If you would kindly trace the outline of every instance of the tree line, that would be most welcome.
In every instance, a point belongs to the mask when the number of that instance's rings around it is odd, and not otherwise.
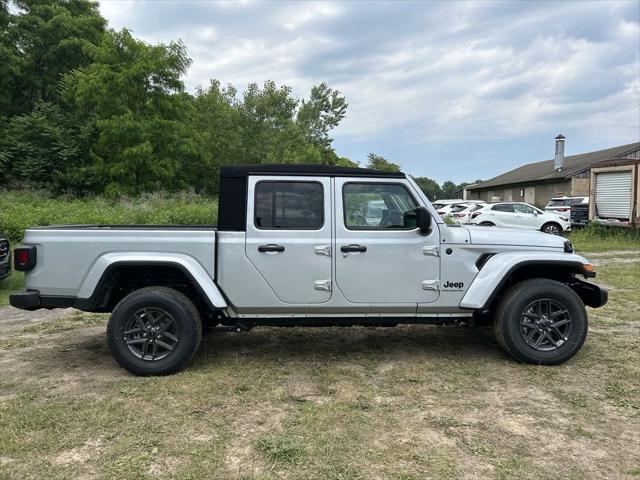
[[[203,194],[217,194],[218,169],[222,164],[305,163],[357,166],[357,162],[338,155],[333,147],[331,133],[346,115],[348,104],[344,96],[324,83],[314,86],[305,99],[294,98],[290,87],[269,80],[260,85],[252,82],[241,94],[235,87],[216,80],[190,94],[181,80],[191,63],[183,43],[149,44],[137,39],[129,30],[113,31],[100,14],[97,2],[85,0],[0,0],[0,185],[10,188],[45,188],[55,193],[121,195],[160,190],[172,191],[190,189]],[[418,182],[431,199],[450,195],[460,187],[448,181],[441,186],[429,178],[417,178]],[[399,170],[399,166],[378,155],[369,154],[366,166],[388,170]]]

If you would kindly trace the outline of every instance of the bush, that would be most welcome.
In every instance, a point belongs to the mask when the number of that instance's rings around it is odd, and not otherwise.
[[[121,197],[117,199],[108,199],[104,197],[86,197],[82,198],[64,197],[53,197],[43,191],[0,191],[0,231],[4,232],[13,244],[21,242],[25,228],[37,226],[72,224],[179,224],[212,225],[217,222],[217,199],[188,192],[173,194],[160,193],[144,194],[138,197]]]

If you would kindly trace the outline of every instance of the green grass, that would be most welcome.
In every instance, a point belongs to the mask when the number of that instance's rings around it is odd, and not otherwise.
[[[499,351],[489,329],[432,328],[415,326],[392,329],[257,329],[245,334],[206,335],[193,366],[177,375],[159,378],[134,378],[119,368],[108,351],[103,333],[106,316],[82,314],[50,320],[30,318],[24,326],[0,337],[0,478],[125,478],[368,479],[454,479],[473,471],[475,477],[488,479],[619,478],[640,473],[640,341],[639,262],[619,254],[598,261],[596,280],[611,289],[608,306],[590,311],[590,335],[576,359],[554,368],[516,364]],[[70,223],[214,223],[217,201],[191,194],[145,196],[135,199],[55,199],[35,193],[0,192],[0,226],[16,244],[27,226]],[[593,227],[570,233],[578,253],[640,249],[640,237],[634,232]],[[8,292],[22,289],[23,275],[18,272],[0,283],[0,306],[6,305]]]
[[[217,199],[186,192],[175,194],[147,194],[134,198],[123,197],[116,199],[110,199],[103,197],[87,197],[83,198],[63,197],[51,197],[45,192],[17,191],[0,191],[0,231],[4,231],[13,244],[20,242],[25,229],[30,227],[63,224],[93,224],[100,223],[123,224],[213,224],[217,222]]]
[[[591,331],[583,348],[574,359],[555,368],[518,364],[501,353],[489,329],[438,328],[434,327],[285,329],[257,328],[245,334],[206,334],[194,364],[180,374],[156,378],[136,378],[119,368],[109,353],[104,336],[105,315],[81,314],[49,320],[30,319],[6,336],[0,346],[0,478],[97,478],[330,479],[456,479],[472,472],[475,479],[626,478],[638,474],[640,462],[640,306],[635,289],[640,276],[640,262],[618,255],[599,260],[597,281],[609,286],[610,301],[603,309],[589,309]]]
[[[11,275],[7,278],[3,280],[0,280],[0,307],[3,307],[9,305],[9,294],[12,292],[17,291],[22,289],[24,284],[24,274],[21,272],[17,272],[13,271]]]
[[[640,250],[640,230],[606,227],[595,225],[589,225],[588,227],[581,229],[574,230],[569,234],[569,238],[578,252],[603,252],[615,250]]]

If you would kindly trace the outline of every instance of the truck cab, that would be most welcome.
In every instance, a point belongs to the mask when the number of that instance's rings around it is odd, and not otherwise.
[[[572,244],[564,238],[534,231],[445,224],[415,182],[403,173],[319,165],[252,165],[221,168],[218,227],[69,226],[28,229],[23,246],[16,250],[16,269],[26,271],[27,290],[10,296],[12,305],[28,309],[73,306],[82,310],[112,312],[108,328],[109,343],[119,364],[136,374],[167,374],[183,368],[196,352],[204,322],[230,331],[246,331],[256,326],[396,325],[402,322],[466,326],[492,321],[499,341],[510,355],[523,362],[556,364],[576,354],[587,335],[586,306],[599,307],[607,301],[606,291],[579,278],[596,275],[588,261],[573,252]],[[76,272],[64,270],[72,254]]]

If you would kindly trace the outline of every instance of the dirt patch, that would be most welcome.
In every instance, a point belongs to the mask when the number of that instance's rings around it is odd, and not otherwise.
[[[66,309],[58,309],[48,310],[42,309],[31,312],[10,307],[0,307],[0,340],[4,339],[8,337],[22,332],[26,327],[58,320],[58,319],[67,317],[75,313],[80,313],[79,311],[70,308]]]
[[[622,258],[638,258],[640,255],[640,250],[612,250],[604,252],[591,252],[587,253],[583,252],[578,252],[578,254],[583,254],[590,258],[598,259],[603,258],[609,258],[613,257]]]
[[[103,440],[99,438],[97,439],[92,439],[88,440],[81,446],[62,452],[54,459],[54,463],[62,465],[85,463],[97,454],[103,444]]]
[[[228,474],[228,478],[243,478],[256,476],[265,470],[266,464],[263,458],[256,449],[256,440],[260,438],[280,431],[282,422],[288,411],[266,405],[258,411],[248,411],[234,420],[230,433],[230,440],[225,451],[223,467]]]

